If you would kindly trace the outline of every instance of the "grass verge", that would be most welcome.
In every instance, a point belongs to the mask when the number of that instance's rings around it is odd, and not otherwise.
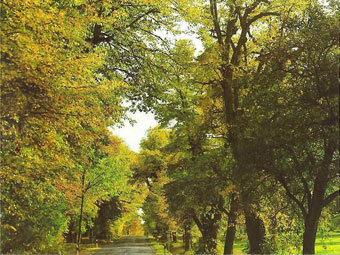
[[[327,236],[323,237],[320,235],[317,236],[316,244],[315,246],[315,250],[316,254],[340,254],[340,232],[330,232]],[[234,245],[234,254],[245,254],[244,249],[245,249],[247,245],[247,241],[242,240],[235,240]],[[173,243],[172,246],[171,250],[171,254],[190,254],[190,251],[186,253],[184,253],[183,243],[181,242],[177,242],[179,243]],[[298,254],[302,252],[297,251],[294,253]],[[165,254],[164,253],[160,252],[162,253],[156,253],[159,254]]]
[[[170,253],[166,250],[164,250],[164,248],[163,244],[159,243],[156,239],[152,238],[150,238],[150,242],[152,246],[154,249],[156,255],[161,255],[168,254]]]
[[[95,244],[81,244],[80,247],[80,254],[94,254],[98,252],[101,248],[101,245],[97,248]],[[61,254],[76,254],[76,244],[74,243],[66,243],[62,245],[61,250],[60,249]]]
[[[340,232],[331,232],[326,236],[328,237],[317,236],[316,244],[315,249],[316,254],[340,254]]]

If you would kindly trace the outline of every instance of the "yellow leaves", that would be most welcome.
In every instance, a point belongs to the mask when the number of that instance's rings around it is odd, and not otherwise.
[[[75,0],[73,1],[76,6],[79,5],[85,4],[87,1],[85,0]]]
[[[236,186],[234,185],[228,185],[225,189],[218,193],[223,196],[227,196],[228,195],[236,190]]]
[[[135,0],[136,3],[150,5],[150,4],[154,4],[158,1],[156,0]]]
[[[108,156],[112,156],[118,153],[120,149],[122,141],[117,137],[110,135],[109,137],[109,141],[108,145],[106,145],[98,144],[98,145],[104,153],[105,152]]]
[[[9,230],[8,229],[13,231],[16,232],[17,232],[17,229],[15,227],[8,224],[4,224],[3,227],[5,230]]]

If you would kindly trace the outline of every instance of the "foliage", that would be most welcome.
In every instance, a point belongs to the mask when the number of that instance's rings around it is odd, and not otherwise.
[[[1,70],[1,138],[2,234],[2,252],[39,252],[46,251],[60,241],[71,216],[78,214],[78,195],[82,192],[81,177],[83,170],[91,168],[89,179],[94,181],[98,173],[107,182],[94,190],[86,204],[90,218],[95,216],[96,209],[94,204],[98,199],[102,200],[108,198],[110,188],[112,192],[118,192],[126,180],[120,175],[129,176],[123,171],[106,171],[111,167],[121,167],[129,153],[125,148],[120,156],[108,157],[108,146],[118,147],[119,141],[108,144],[109,139],[113,139],[106,127],[117,123],[123,115],[123,109],[120,105],[120,95],[125,84],[119,76],[104,77],[102,68],[108,54],[106,47],[98,47],[88,41],[94,24],[102,22],[96,14],[97,7],[82,1],[39,1],[29,0],[24,2],[12,1],[2,1],[1,6]],[[125,11],[120,11],[112,15],[104,21],[118,24],[124,22]],[[108,8],[112,7],[105,0],[103,4]],[[117,185],[109,185],[113,181],[117,181]],[[105,194],[98,192],[106,188]]]
[[[339,22],[338,1],[221,0],[164,0],[89,1],[79,0],[28,0],[20,1],[6,0],[1,2],[1,128],[1,248],[3,253],[38,253],[55,252],[63,241],[81,241],[81,234],[105,238],[115,238],[120,235],[149,233],[165,242],[170,231],[182,232],[186,250],[194,248],[195,252],[216,254],[221,251],[224,240],[224,253],[233,253],[233,239],[249,237],[243,250],[252,253],[291,253],[302,250],[305,254],[320,251],[319,240],[337,229],[339,218],[338,205],[333,202],[338,196],[339,176],[337,169],[339,163],[338,88],[338,32]],[[128,109],[153,112],[161,125],[149,130],[138,154],[131,152],[122,141],[110,133],[109,128],[122,122]],[[171,40],[181,33],[193,33],[204,45],[199,55],[190,39]]]

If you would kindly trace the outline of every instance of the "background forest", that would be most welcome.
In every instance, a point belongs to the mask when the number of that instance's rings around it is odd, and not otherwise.
[[[15,0],[3,0],[1,4],[1,170],[1,253],[57,253],[67,243],[76,243],[79,251],[80,243],[97,239],[108,240],[124,235],[148,234],[160,242],[167,242],[169,231],[180,233],[184,250],[191,253],[232,254],[243,244],[241,252],[254,254],[275,253],[292,253],[315,254],[316,239],[334,237],[334,243],[340,242],[339,161],[339,1],[295,0]],[[159,125],[149,131],[138,154],[132,151],[109,130],[129,119],[127,113],[136,111],[153,112]],[[185,34],[194,35],[203,46],[202,50],[196,49],[194,42],[176,37]],[[340,254],[339,246],[324,253]]]

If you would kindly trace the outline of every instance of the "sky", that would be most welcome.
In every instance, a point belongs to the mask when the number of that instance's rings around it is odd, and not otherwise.
[[[147,130],[154,127],[158,124],[154,117],[155,116],[151,113],[146,113],[137,111],[137,112],[133,114],[129,114],[130,117],[136,121],[136,123],[132,125],[127,121],[124,122],[124,126],[120,128],[115,128],[112,130],[113,134],[114,134],[123,139],[125,144],[132,150],[136,152],[139,152],[140,147],[139,145],[142,138],[146,137]]]
[[[127,121],[125,121],[123,127],[111,129],[113,134],[123,139],[126,145],[132,150],[139,153],[140,146],[139,145],[142,139],[146,137],[147,130],[154,127],[158,124],[154,117],[153,113],[146,113],[137,111],[135,114],[130,113],[129,116],[137,122],[133,126]],[[161,36],[176,40],[181,39],[188,39],[192,40],[196,49],[196,55],[200,53],[203,49],[203,45],[202,45],[201,41],[192,34],[188,34],[184,33],[174,36],[165,33],[161,33]],[[185,31],[188,30],[188,25],[185,23],[181,23],[180,26],[181,31]]]

